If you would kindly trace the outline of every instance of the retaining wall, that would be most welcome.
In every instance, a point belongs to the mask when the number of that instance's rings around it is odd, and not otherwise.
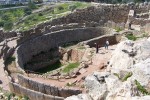
[[[57,86],[48,85],[44,83],[37,82],[30,79],[21,75],[18,75],[18,81],[21,86],[28,88],[32,90],[40,92],[46,94],[56,96],[62,97],[66,97],[79,94],[83,92],[82,91],[77,89],[73,89],[61,88],[55,87]]]
[[[48,95],[35,91],[31,90],[21,86],[22,85],[20,85],[16,83],[9,82],[9,86],[11,91],[14,93],[18,95],[24,96],[28,96],[30,100],[65,100],[63,99],[65,98],[56,96]]]

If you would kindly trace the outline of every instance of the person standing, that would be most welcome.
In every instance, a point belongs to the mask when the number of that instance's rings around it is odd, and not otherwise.
[[[98,53],[99,48],[97,43],[95,43],[96,47],[96,53]]]
[[[105,43],[105,49],[109,50],[108,49],[109,43],[108,38]]]

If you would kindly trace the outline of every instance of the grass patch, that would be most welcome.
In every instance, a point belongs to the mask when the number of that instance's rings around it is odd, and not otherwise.
[[[66,86],[71,87],[71,86],[75,86],[77,84],[73,83],[70,83],[70,82],[66,84]]]
[[[119,32],[123,30],[119,27],[117,27],[115,28],[116,32]]]
[[[70,63],[62,70],[64,73],[68,73],[69,72],[75,68],[76,68],[80,65],[79,62],[75,62],[77,63]]]
[[[150,95],[150,94],[140,83],[136,80],[134,81],[136,85],[138,90],[143,94],[146,95]]]
[[[132,34],[127,34],[126,36],[129,40],[133,40],[133,41],[137,40],[137,37]]]
[[[51,65],[48,66],[42,69],[37,70],[36,72],[38,72],[42,74],[46,73],[61,67],[62,66],[63,66],[58,60],[55,64]]]
[[[120,77],[118,73],[114,73],[115,76],[119,78],[118,79],[122,81],[123,82],[127,80],[128,78],[132,76],[132,72],[128,72],[123,78]]]
[[[77,48],[82,50],[83,49],[87,49],[83,46],[81,46],[79,47]]]
[[[122,79],[123,82],[127,80],[128,78],[132,76],[132,72],[128,72]]]
[[[113,73],[119,80],[120,78],[119,74],[115,73]]]

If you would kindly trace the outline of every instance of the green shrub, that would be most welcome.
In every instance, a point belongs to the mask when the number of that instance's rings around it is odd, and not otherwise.
[[[0,27],[4,27],[4,21],[0,21]]]
[[[7,100],[12,100],[10,99],[16,95],[13,93],[8,92],[4,94],[7,98]]]
[[[33,11],[29,8],[25,8],[24,12],[26,15],[30,15],[32,12]]]
[[[142,37],[148,37],[150,35],[147,33],[143,33]]]
[[[9,21],[7,22],[5,22],[4,25],[4,30],[12,30],[13,26],[13,22]]]
[[[23,96],[24,100],[29,100],[29,97],[25,96],[24,97]]]
[[[127,34],[126,36],[129,40],[133,40],[133,41],[137,40],[137,36],[136,38],[133,34]]]
[[[119,80],[120,78],[119,74],[115,73],[112,73],[117,77],[118,77]]]
[[[37,7],[34,2],[33,2],[30,0],[28,2],[28,7],[31,9],[37,9]]]
[[[123,82],[127,80],[128,78],[132,76],[132,72],[128,72],[123,78],[120,77],[118,73],[114,73],[115,76],[119,78],[118,79],[122,81]]]
[[[75,5],[70,5],[69,8],[72,12],[73,11],[78,7]]]
[[[132,72],[128,72],[122,79],[123,82],[127,80],[128,78],[132,76]]]
[[[58,10],[64,10],[64,9],[61,5],[60,7],[59,5]]]
[[[43,16],[43,14],[41,13],[39,13],[38,16]]]
[[[75,84],[74,83],[70,83],[70,82],[65,85],[67,86],[75,86]]]
[[[123,30],[119,27],[117,27],[115,28],[116,32],[119,32]]]
[[[142,94],[146,95],[150,95],[150,94],[140,83],[136,80],[135,79],[135,83],[137,87],[137,88]]]

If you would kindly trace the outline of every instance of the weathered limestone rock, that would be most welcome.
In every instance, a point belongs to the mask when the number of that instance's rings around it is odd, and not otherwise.
[[[148,85],[150,81],[150,58],[146,59],[146,60],[136,64],[133,66],[132,71],[133,73],[132,80],[136,80],[143,86],[148,86]],[[150,90],[150,87],[149,88]]]
[[[87,94],[80,94],[76,96],[75,95],[73,96],[68,97],[64,100],[92,100],[90,96]]]
[[[115,91],[111,91],[108,95],[106,99],[108,100],[112,100],[114,97],[116,99],[117,98],[121,96],[121,97],[130,98],[134,96],[137,96],[139,94],[137,89],[134,83],[134,81],[128,80],[124,82],[119,86],[117,86],[119,87],[115,89],[114,87]]]
[[[68,58],[68,53],[66,53],[64,54],[62,59],[64,60],[62,61],[66,61],[64,62],[68,61],[69,57]]]
[[[113,75],[108,76],[110,77],[105,78],[105,79],[107,86],[108,91],[115,92],[117,88],[119,88],[120,87],[122,83],[118,78],[119,77],[117,77],[112,74]]]
[[[114,69],[119,70],[127,70],[131,69],[132,65],[133,65],[148,58],[149,56],[150,58],[150,51],[149,53],[150,47],[150,42],[147,40],[142,40],[135,42],[128,40],[126,41],[124,41],[118,44],[117,47],[113,53],[112,58],[110,60],[110,64],[108,66],[108,70],[112,69],[116,70]]]
[[[101,75],[100,73],[96,72],[91,75],[88,75],[85,79],[85,86],[88,90],[89,91],[89,95],[94,99],[92,100],[97,100],[104,99],[106,94],[107,94],[107,84],[105,82],[104,77],[106,77],[106,75]]]

